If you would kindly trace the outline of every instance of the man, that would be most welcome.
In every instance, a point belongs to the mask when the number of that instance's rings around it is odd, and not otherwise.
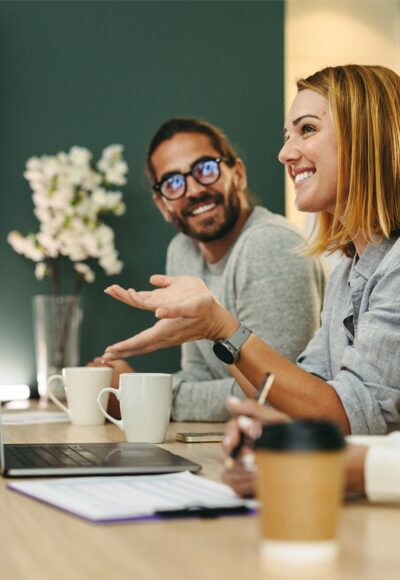
[[[284,218],[260,207],[252,207],[248,190],[245,166],[224,134],[216,127],[202,120],[179,118],[168,121],[160,127],[150,143],[146,160],[146,171],[153,190],[153,200],[166,220],[175,224],[179,231],[168,247],[166,274],[199,276],[229,310],[247,326],[285,356],[294,361],[310,340],[318,326],[324,281],[323,273],[319,262],[294,251],[304,244],[304,240],[293,226]],[[238,371],[234,365],[226,366],[214,356],[208,341],[202,340],[182,345],[181,370],[174,375],[173,419],[191,421],[224,421],[229,417],[224,401],[230,395],[254,395],[254,388]],[[114,285],[108,292],[116,297],[122,289]]]

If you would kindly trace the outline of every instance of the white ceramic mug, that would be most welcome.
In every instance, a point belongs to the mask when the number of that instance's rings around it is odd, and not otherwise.
[[[160,443],[164,441],[170,417],[172,401],[172,375],[160,373],[122,373],[120,377],[120,384],[119,389],[107,388],[103,389],[98,396],[97,401],[102,413],[112,422],[124,431],[127,441],[132,442]],[[103,395],[113,393],[120,402],[121,420],[117,420],[109,415],[102,405]]]
[[[49,398],[61,409],[67,413],[72,424],[77,425],[102,425],[106,419],[99,409],[97,403],[97,396],[102,389],[111,385],[112,373],[112,369],[108,367],[68,367],[61,370],[63,375],[53,375],[48,379],[47,388]],[[62,403],[52,391],[52,385],[55,380],[62,380],[66,394],[67,406]]]

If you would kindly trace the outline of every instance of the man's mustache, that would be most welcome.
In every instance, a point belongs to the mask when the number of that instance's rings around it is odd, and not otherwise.
[[[218,192],[214,193],[206,192],[194,200],[189,199],[187,205],[182,213],[184,216],[188,216],[192,213],[193,209],[197,207],[199,204],[204,203],[210,202],[215,203],[224,203],[224,195]]]

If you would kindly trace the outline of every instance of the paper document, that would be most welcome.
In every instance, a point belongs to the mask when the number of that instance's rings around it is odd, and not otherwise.
[[[170,474],[138,476],[117,476],[70,478],[16,482],[8,483],[8,488],[91,521],[101,523],[133,520],[162,519],[166,513],[175,518],[175,511],[193,508],[209,509],[218,508],[231,508],[231,513],[240,513],[233,510],[243,508],[254,509],[256,502],[239,498],[228,486],[208,480],[188,472]],[[195,510],[192,515],[198,515]]]
[[[67,422],[70,420],[67,414],[63,412],[35,411],[21,411],[11,413],[3,412],[1,416],[1,421],[3,425],[19,425],[43,423],[50,423]]]

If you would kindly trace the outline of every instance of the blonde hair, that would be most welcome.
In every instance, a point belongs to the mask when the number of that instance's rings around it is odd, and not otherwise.
[[[316,254],[326,251],[330,253],[338,250],[348,256],[353,256],[355,252],[353,240],[361,235],[369,243],[376,243],[400,229],[400,76],[384,66],[347,65],[327,68],[297,82],[298,91],[310,89],[326,97],[330,105],[337,134],[338,152],[338,176],[336,205],[334,213],[320,212],[319,217],[319,226],[309,253]]]

